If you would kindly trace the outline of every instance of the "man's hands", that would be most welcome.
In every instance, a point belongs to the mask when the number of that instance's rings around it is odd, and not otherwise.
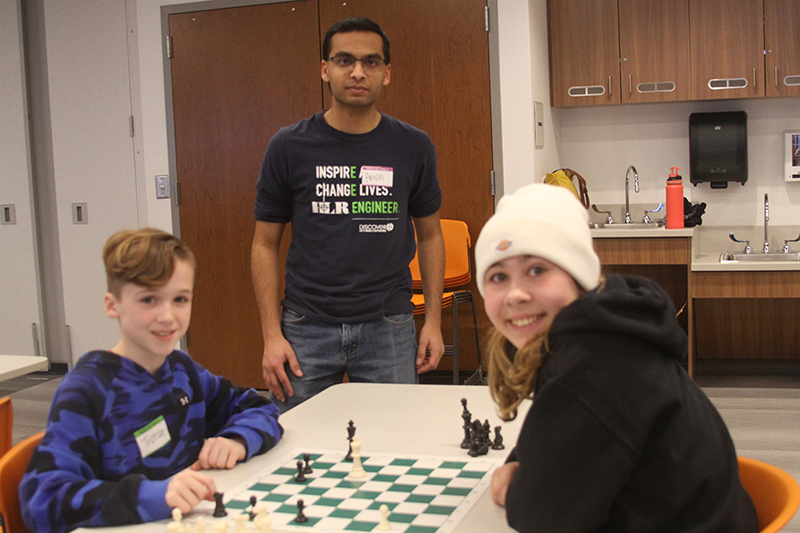
[[[295,354],[289,342],[281,335],[279,339],[265,341],[265,347],[262,362],[262,372],[265,383],[270,392],[276,396],[280,401],[285,402],[288,396],[293,396],[293,390],[285,370],[285,363],[288,363],[291,370],[298,378],[303,375]]]
[[[418,375],[427,372],[436,368],[444,352],[444,346],[441,329],[440,325],[434,325],[426,321],[420,331],[418,351],[416,357],[416,368]]]
[[[242,443],[235,439],[223,437],[218,437],[206,439],[197,460],[190,468],[195,471],[205,469],[232,469],[239,461],[246,459],[246,448]]]
[[[510,483],[513,477],[519,468],[519,463],[515,461],[511,461],[496,469],[493,474],[490,487],[492,499],[494,503],[500,506],[505,507],[507,491]]]

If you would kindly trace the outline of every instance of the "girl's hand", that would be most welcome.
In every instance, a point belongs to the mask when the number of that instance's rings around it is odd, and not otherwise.
[[[213,501],[213,494],[217,492],[214,480],[209,475],[198,472],[191,469],[186,469],[173,476],[168,485],[165,497],[167,505],[173,508],[178,508],[185,514],[192,510],[200,501],[205,500]]]
[[[246,459],[246,448],[242,443],[235,439],[220,437],[206,439],[197,461],[191,467],[192,470],[210,469],[214,468],[223,469],[231,469],[240,461]]]
[[[502,467],[495,470],[492,476],[491,485],[491,495],[494,503],[500,506],[505,507],[506,498],[508,487],[513,477],[519,468],[519,463],[515,461],[504,464]]]

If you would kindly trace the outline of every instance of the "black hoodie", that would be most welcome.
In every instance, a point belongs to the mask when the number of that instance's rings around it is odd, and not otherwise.
[[[753,504],[739,481],[736,453],[727,428],[713,405],[681,366],[687,347],[686,335],[676,322],[674,304],[656,283],[641,277],[610,275],[603,289],[589,292],[565,308],[555,317],[549,336],[549,347],[536,382],[534,398],[509,461],[516,460],[521,464],[508,489],[506,504],[508,525],[521,532],[668,532],[755,532],[759,529]]]

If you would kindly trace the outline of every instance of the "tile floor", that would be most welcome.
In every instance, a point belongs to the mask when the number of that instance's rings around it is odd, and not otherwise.
[[[755,376],[735,375],[731,376],[698,376],[698,381],[718,409],[729,428],[736,446],[738,454],[771,463],[787,471],[796,479],[800,479],[800,376]],[[46,380],[10,394],[13,403],[15,419],[13,438],[15,443],[35,433],[44,429],[53,395],[61,379],[48,376]],[[800,533],[800,513],[782,530],[787,533]],[[0,383],[0,395],[4,389],[5,383]]]

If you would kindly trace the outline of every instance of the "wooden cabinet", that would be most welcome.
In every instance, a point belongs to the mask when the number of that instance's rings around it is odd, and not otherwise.
[[[654,102],[687,100],[691,97],[689,59],[689,0],[619,0],[619,10],[621,73],[621,103],[636,102]]]
[[[764,69],[764,33],[763,14],[764,0],[739,0],[732,2],[725,0],[690,0],[690,24],[692,99],[698,100],[738,98],[765,96]]]
[[[560,107],[645,102],[702,100],[800,95],[800,0],[605,0],[548,0],[552,106]]]
[[[764,0],[765,59],[766,63],[766,81],[765,86],[767,96],[800,96],[800,27],[798,23],[800,19],[800,0]]]
[[[548,4],[550,35],[551,84],[552,104],[556,106],[577,106],[637,102],[651,102],[685,100],[690,99],[689,72],[689,19],[688,0],[551,0]]]
[[[553,106],[576,106],[620,103],[619,36],[617,0],[553,0],[548,3],[548,17],[550,33],[551,97]]]

